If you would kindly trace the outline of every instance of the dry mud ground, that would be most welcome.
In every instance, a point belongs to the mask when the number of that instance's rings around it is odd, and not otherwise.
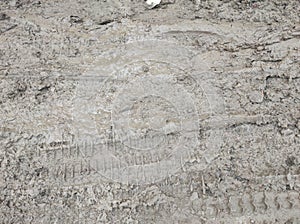
[[[163,0],[159,6],[149,10],[143,0],[81,1],[54,0],[48,1],[26,0],[1,0],[0,7],[0,223],[300,223],[300,2],[295,0],[287,1],[273,0],[267,1],[249,0],[215,1]]]

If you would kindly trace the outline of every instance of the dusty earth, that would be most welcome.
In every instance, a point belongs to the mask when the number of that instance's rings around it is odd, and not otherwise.
[[[40,1],[36,0],[1,0],[0,5],[0,223],[300,223],[300,2],[295,0],[288,1],[272,0],[267,1],[249,0],[217,1],[164,0],[152,10],[141,0]]]

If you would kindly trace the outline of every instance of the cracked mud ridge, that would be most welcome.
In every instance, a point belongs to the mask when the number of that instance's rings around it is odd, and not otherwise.
[[[300,223],[300,4],[299,0],[284,1],[244,0],[221,1],[217,0],[137,0],[87,1],[55,0],[49,1],[27,0],[1,0],[0,5],[0,223],[87,223],[193,223]]]

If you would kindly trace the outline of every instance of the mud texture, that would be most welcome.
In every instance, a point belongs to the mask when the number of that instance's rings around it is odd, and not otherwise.
[[[0,5],[0,223],[300,223],[300,4],[299,0],[283,1],[235,0],[231,1],[165,0],[152,9],[143,1],[95,1],[62,0],[48,1],[26,0],[1,0]]]

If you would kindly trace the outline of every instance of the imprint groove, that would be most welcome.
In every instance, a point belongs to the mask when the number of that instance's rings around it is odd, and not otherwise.
[[[93,142],[93,156],[84,156],[85,160],[90,162],[92,169],[104,177],[114,181],[126,183],[145,184],[158,181],[183,168],[185,163],[197,155],[199,159],[199,168],[203,170],[216,154],[222,138],[219,130],[205,129],[207,135],[199,136],[200,130],[207,125],[207,118],[213,116],[214,112],[210,100],[219,98],[212,88],[204,83],[200,83],[188,73],[190,69],[185,62],[192,53],[183,47],[175,46],[170,42],[150,41],[131,42],[117,52],[121,55],[112,55],[108,53],[96,59],[94,64],[82,77],[77,87],[77,91],[74,101],[73,119],[75,124],[74,128],[76,139],[84,139],[84,141]],[[157,48],[157,43],[164,44],[164,51]],[[135,51],[136,55],[128,55],[129,49]],[[172,57],[167,52],[181,52]],[[223,102],[212,102],[217,105]],[[142,60],[137,56],[142,55]],[[97,81],[97,76],[102,77]],[[177,65],[173,64],[174,59]]]

